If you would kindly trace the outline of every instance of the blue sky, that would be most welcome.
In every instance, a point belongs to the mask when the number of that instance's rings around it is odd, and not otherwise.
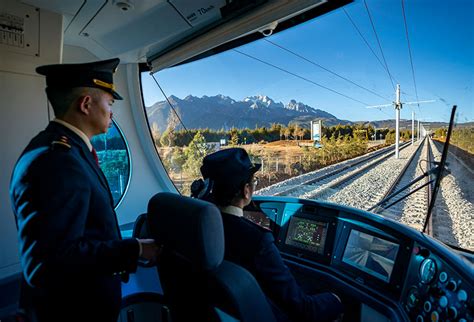
[[[343,10],[338,10],[291,29],[274,35],[267,39],[386,98],[381,98],[346,81],[263,40],[237,48],[237,50],[279,67],[351,98],[347,98],[245,56],[233,50],[200,61],[159,72],[155,75],[168,96],[173,95],[182,98],[190,94],[196,96],[223,94],[237,100],[253,95],[266,95],[277,101],[285,103],[292,99],[329,112],[341,119],[355,120],[381,120],[395,117],[393,108],[367,109],[366,105],[390,104],[395,98],[395,92],[387,72],[364,42]],[[474,121],[474,0],[404,0],[405,9],[415,77],[419,100],[437,100],[433,103],[404,106],[400,117],[411,119],[411,112],[415,111],[417,118],[427,121],[449,121],[450,106],[458,104],[457,122]],[[401,0],[366,0],[394,84],[401,84],[401,102],[416,101],[416,96],[403,18]],[[383,59],[363,1],[357,1],[344,7],[382,63]],[[145,104],[150,105],[164,98],[150,77],[146,75],[143,79]]]

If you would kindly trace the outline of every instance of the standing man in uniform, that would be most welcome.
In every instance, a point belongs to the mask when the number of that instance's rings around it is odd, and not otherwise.
[[[253,164],[245,150],[240,148],[229,148],[207,155],[203,160],[201,171],[203,178],[207,179],[208,187],[200,186],[204,189],[212,188],[209,197],[203,196],[217,205],[221,212],[223,222],[225,239],[225,259],[235,263],[245,268],[255,277],[271,304],[278,321],[308,322],[313,321],[333,321],[341,318],[343,311],[343,307],[338,296],[332,293],[323,293],[311,295],[305,294],[298,284],[288,268],[284,263],[278,250],[274,243],[274,239],[270,231],[257,225],[243,217],[243,208],[250,204],[257,182],[254,175],[260,168],[262,164]],[[193,195],[199,195],[198,191],[193,191]]]
[[[120,61],[116,59],[82,64],[64,64],[41,66],[35,70],[46,77],[46,94],[56,117],[45,129],[32,139],[18,160],[11,179],[10,195],[17,223],[21,263],[23,271],[20,306],[30,321],[104,321],[117,322],[121,301],[121,280],[126,279],[129,273],[136,270],[139,256],[150,261],[156,259],[158,249],[153,240],[122,239],[119,228],[112,196],[106,179],[97,162],[97,155],[89,140],[94,136],[106,132],[111,122],[113,101],[123,99],[114,89],[113,74]]]

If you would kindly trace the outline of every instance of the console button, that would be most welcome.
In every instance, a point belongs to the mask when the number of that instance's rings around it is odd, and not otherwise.
[[[439,304],[441,308],[445,308],[448,304],[448,300],[446,296],[441,296],[439,300]]]
[[[419,302],[418,296],[418,292],[416,287],[412,287],[409,291],[407,297],[407,303],[410,308],[413,308],[417,306]]]
[[[439,315],[437,311],[433,311],[431,314],[431,321],[433,322],[437,322],[439,319]]]
[[[448,315],[451,319],[456,319],[458,313],[456,308],[454,306],[450,306],[447,311]]]
[[[457,297],[460,302],[468,301],[467,300],[468,296],[466,291],[462,289],[460,289],[457,294]]]
[[[447,273],[443,271],[443,273],[442,271],[439,275],[439,280],[441,283],[445,283],[447,281],[448,277]]]
[[[431,302],[427,301],[426,301],[423,306],[423,307],[425,311],[426,312],[430,312],[432,307]]]
[[[451,281],[450,279],[446,287],[446,288],[451,291],[455,291],[457,287],[457,285],[456,281],[455,281],[451,279]]]
[[[417,248],[415,248],[415,254],[419,255],[425,258],[428,258],[430,255],[430,251],[428,249],[419,247]]]

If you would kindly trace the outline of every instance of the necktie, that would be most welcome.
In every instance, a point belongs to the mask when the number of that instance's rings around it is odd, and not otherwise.
[[[94,159],[97,165],[98,166],[100,167],[97,153],[95,149],[96,148],[92,148],[92,152],[91,150]]]

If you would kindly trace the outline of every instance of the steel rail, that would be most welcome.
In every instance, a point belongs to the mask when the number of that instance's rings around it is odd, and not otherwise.
[[[380,201],[370,208],[367,210],[376,213],[380,213],[378,212],[387,209],[382,206],[387,204],[388,200],[385,201],[387,202],[381,202],[383,201],[389,197],[394,191],[396,187],[401,181],[405,174],[408,168],[411,164],[414,158],[418,153],[419,151],[426,142],[426,137],[419,145],[416,150],[410,157],[406,164],[404,166],[399,174],[392,183],[389,188],[380,200]]]
[[[272,195],[276,196],[283,196],[288,194],[299,189],[303,185],[312,185],[317,182],[334,176],[361,164],[381,156],[382,155],[386,154],[383,160],[391,156],[395,148],[394,146],[387,149],[373,154],[369,156],[356,161],[319,176],[313,177],[303,182],[298,184],[297,186],[293,186],[285,190],[276,193]],[[400,146],[400,149],[403,149],[409,146],[409,141]]]

